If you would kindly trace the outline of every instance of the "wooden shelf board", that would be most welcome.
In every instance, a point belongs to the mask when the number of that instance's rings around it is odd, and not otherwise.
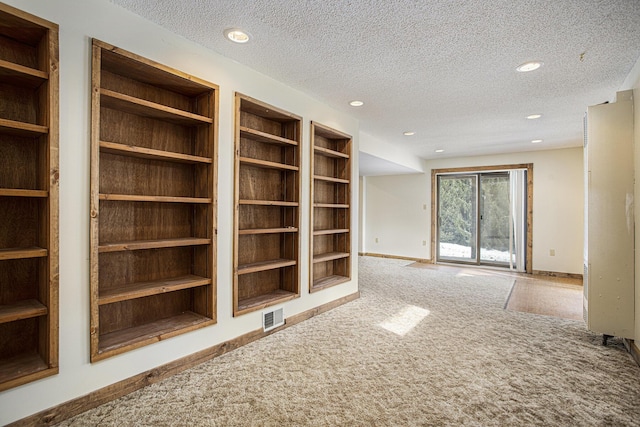
[[[99,200],[110,201],[122,201],[145,202],[174,203],[179,203],[208,204],[212,203],[212,198],[206,198],[183,197],[167,196],[155,196],[137,195],[115,194],[107,194],[101,193],[99,196]]]
[[[332,275],[318,279],[313,280],[312,290],[317,290],[327,288],[333,286],[349,281],[350,279],[349,277],[336,275]]]
[[[165,339],[176,335],[187,330],[191,330],[209,323],[213,323],[213,319],[188,311],[175,316],[158,320],[154,322],[104,334],[99,336],[99,354],[111,352],[124,348],[135,348]],[[102,357],[108,357],[107,354]]]
[[[101,105],[105,107],[119,110],[133,114],[140,115],[146,117],[165,120],[185,125],[213,124],[213,119],[203,116],[174,108],[141,99],[110,90],[101,88],[100,93]]]
[[[184,276],[153,281],[135,283],[101,292],[97,304],[102,305],[149,296],[191,288],[209,285],[212,283],[212,279],[194,275]]]
[[[318,254],[313,256],[313,263],[317,263],[335,260],[338,259],[347,258],[351,255],[350,254],[345,252],[327,252],[329,253]]]
[[[245,235],[266,234],[287,233],[291,233],[298,232],[298,228],[294,227],[284,227],[282,228],[268,228],[248,229],[244,229],[238,230],[238,235]]]
[[[25,381],[14,381],[16,380],[49,369],[48,365],[42,359],[38,353],[29,353],[19,354],[8,358],[0,359],[0,390],[4,390],[24,382]]]
[[[48,191],[44,190],[15,189],[0,188],[0,197],[4,196],[9,197],[25,197],[40,198],[44,198],[48,197]]]
[[[313,233],[314,236],[320,235],[337,234],[343,233],[347,233],[351,230],[347,229],[327,229],[323,230],[314,230]]]
[[[0,260],[22,259],[31,258],[35,258],[46,257],[48,253],[47,249],[42,248],[33,246],[35,247],[19,248],[12,248],[0,249]]]
[[[272,169],[289,170],[294,171],[298,171],[300,167],[280,163],[251,158],[245,157],[240,157],[239,160],[241,164],[257,167]]]
[[[138,250],[153,249],[178,247],[202,245],[207,245],[212,243],[212,240],[207,238],[178,238],[174,239],[142,240],[137,241],[117,242],[109,243],[98,246],[98,252],[101,253]]]
[[[10,305],[0,305],[0,324],[46,315],[48,311],[47,307],[35,299],[30,299],[28,300],[23,300]]]
[[[35,88],[39,86],[48,79],[48,75],[46,72],[3,60],[0,60],[0,81],[10,84],[24,86],[32,88]]]
[[[123,144],[104,141],[100,141],[100,151],[104,153],[123,155],[154,160],[174,161],[173,162],[194,164],[199,163],[208,164],[212,164],[212,159],[207,157],[196,156],[174,152],[153,149],[142,147]]]
[[[347,209],[351,206],[350,205],[346,204],[337,204],[319,203],[315,203],[314,206],[316,208],[336,208]]]
[[[269,206],[273,206],[294,207],[298,207],[300,203],[296,202],[282,201],[262,200],[258,200],[240,199],[238,202],[239,205],[248,205]]]
[[[338,178],[325,176],[318,175],[314,175],[314,179],[317,180],[330,182],[346,184],[349,184],[350,182],[349,180],[345,179]]]
[[[5,133],[25,137],[35,137],[48,134],[48,127],[34,124],[28,123],[5,119],[0,118],[0,133]]]
[[[266,294],[241,300],[238,301],[238,310],[236,315],[243,314],[247,312],[258,310],[277,303],[281,303],[295,298],[298,296],[296,293],[284,290],[277,290]]]
[[[272,260],[252,263],[240,265],[238,267],[238,275],[246,274],[276,269],[295,265],[298,263],[294,260],[286,259],[275,259],[277,260]]]
[[[337,158],[342,158],[349,159],[351,155],[337,151],[326,148],[325,147],[315,146],[314,149],[315,154],[324,155],[322,156]]]
[[[280,145],[293,146],[297,146],[299,142],[292,140],[274,135],[268,133],[245,127],[240,126],[240,134],[242,138],[247,138],[258,142],[265,143]]]

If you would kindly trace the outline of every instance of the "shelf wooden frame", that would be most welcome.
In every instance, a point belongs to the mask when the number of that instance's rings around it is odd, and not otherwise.
[[[339,178],[327,176],[319,175],[313,175],[314,180],[323,181],[334,183],[345,184],[350,184],[350,180],[348,179]]]
[[[36,88],[48,80],[49,76],[48,72],[28,67],[22,66],[22,65],[0,59],[0,80],[5,83]]]
[[[25,137],[35,137],[49,134],[49,130],[48,126],[41,125],[0,118],[0,133]]]
[[[311,125],[311,203],[310,266],[309,292],[314,292],[351,281],[351,217],[350,213],[351,199],[351,172],[352,136],[313,121]]]
[[[163,293],[210,285],[212,281],[211,278],[207,278],[194,275],[186,275],[184,276],[145,282],[134,283],[121,287],[109,289],[99,294],[98,305],[103,305],[138,298],[155,295]]]
[[[148,159],[171,161],[185,163],[197,163],[212,164],[212,159],[210,158],[160,150],[156,150],[147,148],[104,141],[100,141],[100,152],[123,155]]]
[[[248,166],[260,167],[261,168],[278,169],[295,171],[299,171],[299,167],[276,162],[267,161],[259,159],[255,159],[246,157],[240,157],[239,162]]]
[[[218,108],[219,86],[95,39],[92,44],[91,226],[91,362],[97,361],[216,323],[216,255],[217,215],[216,211]]]
[[[301,163],[300,152],[302,117],[236,92],[235,130],[234,249],[233,314],[237,316],[297,298],[300,294],[300,237]]]
[[[33,381],[58,373],[58,304],[59,162],[58,158],[59,136],[59,30],[58,25],[0,2],[0,80],[3,85],[0,103],[0,291],[0,335],[2,342],[0,349],[0,392]]]
[[[32,247],[10,248],[4,248],[0,249],[0,261],[9,260],[25,259],[34,258],[38,258],[47,257],[49,253],[48,249],[33,246]]]
[[[48,190],[38,190],[18,189],[0,188],[0,197],[19,197],[42,198],[48,198]]]

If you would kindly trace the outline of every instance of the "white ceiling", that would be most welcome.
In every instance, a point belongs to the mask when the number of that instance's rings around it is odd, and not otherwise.
[[[640,0],[478,0],[472,1],[438,0],[110,0],[170,30],[302,91],[359,119],[361,131],[425,158],[477,155],[579,146],[582,140],[582,118],[587,106],[611,100],[640,55]],[[223,29],[236,26],[252,34],[252,40],[243,46],[223,39]],[[531,73],[516,73],[515,66],[530,60],[543,60],[543,67]],[[347,104],[355,98],[366,104],[356,109]],[[541,120],[526,120],[525,115],[543,113]],[[402,136],[405,130],[416,131],[413,137]],[[543,143],[531,144],[532,139],[543,139]],[[446,150],[441,154],[434,153],[438,148]]]

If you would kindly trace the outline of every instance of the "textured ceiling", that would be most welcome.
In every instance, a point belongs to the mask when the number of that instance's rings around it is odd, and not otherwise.
[[[179,0],[110,0],[170,30],[302,91],[359,119],[362,131],[425,158],[450,157],[578,146],[582,139],[582,118],[587,106],[611,100],[640,55],[640,0],[599,1],[587,0],[333,0]],[[246,45],[237,45],[223,39],[223,29],[238,26],[253,36]],[[543,67],[531,73],[516,73],[515,66],[533,59],[545,61]],[[347,105],[353,99],[363,100],[365,105],[357,109]],[[526,120],[525,115],[543,113],[541,120]],[[401,135],[406,130],[416,131],[412,138]],[[543,139],[543,143],[531,144],[531,139]],[[436,154],[434,149],[445,149],[444,153]]]

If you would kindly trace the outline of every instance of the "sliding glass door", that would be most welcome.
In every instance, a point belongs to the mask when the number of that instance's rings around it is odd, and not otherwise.
[[[471,175],[444,175],[438,176],[438,261],[471,262],[475,263],[477,259],[477,197],[478,179],[477,174]]]
[[[523,197],[526,190],[523,170],[437,175],[437,227],[436,258],[438,262],[454,262],[481,265],[493,265],[507,267],[514,267],[519,270],[524,270],[524,237],[523,228],[526,209]]]
[[[480,181],[479,194],[480,205],[479,216],[479,237],[480,254],[479,263],[508,265],[510,253],[510,233],[509,229],[511,225],[510,216],[510,196],[509,172],[497,172],[479,174]]]

